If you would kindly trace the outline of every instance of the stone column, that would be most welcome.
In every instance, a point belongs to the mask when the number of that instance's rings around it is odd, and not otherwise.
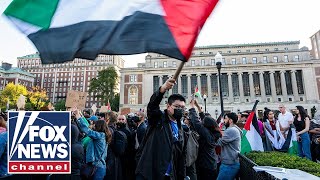
[[[244,102],[244,98],[243,85],[242,75],[243,73],[242,72],[238,72],[239,84],[240,99],[240,102]]]
[[[292,70],[291,73],[292,83],[293,91],[294,99],[295,101],[299,101],[298,89],[297,88],[296,74],[296,70]]]
[[[162,86],[163,82],[162,83],[163,79],[163,76],[161,75],[159,75],[159,87]]]
[[[261,98],[262,102],[266,102],[266,94],[265,90],[264,77],[263,76],[264,72],[262,71],[260,72],[259,73],[260,86]]]
[[[287,92],[286,84],[285,75],[285,71],[280,71],[281,75],[281,83],[282,93],[283,99],[285,102],[288,101]]]
[[[196,77],[197,75],[197,86],[200,91],[200,93],[204,94],[202,93],[205,93],[201,91],[201,74],[197,74]]]
[[[190,98],[192,93],[191,90],[191,75],[189,74],[187,75],[188,89],[188,97],[186,98]]]
[[[182,94],[182,81],[181,80],[182,76],[180,75],[179,75],[177,80],[178,86],[178,94]]]
[[[212,97],[211,82],[211,74],[206,74],[207,78],[207,87],[208,89],[207,94],[208,92],[207,97],[207,104],[211,103],[212,101]]]
[[[249,76],[249,80],[250,92],[251,102],[253,102],[255,98],[255,92],[253,78],[253,72],[248,72]]]
[[[274,75],[274,71],[271,71],[269,72],[270,76],[270,80],[271,88],[272,102],[276,102],[276,95],[277,97],[276,93],[275,80]]]
[[[234,102],[233,88],[232,85],[232,72],[228,72],[228,84],[229,94],[228,92],[229,96],[229,101],[230,103]]]

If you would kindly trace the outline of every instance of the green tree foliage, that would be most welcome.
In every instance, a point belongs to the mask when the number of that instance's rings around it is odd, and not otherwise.
[[[65,104],[65,100],[61,100],[57,102],[54,104],[54,106],[56,111],[61,111],[59,110],[64,111],[66,110]]]
[[[112,101],[110,101],[111,110],[114,111],[118,112],[119,110],[120,96],[118,92],[116,95],[115,93],[114,99],[113,97]]]
[[[109,100],[112,110],[115,111],[119,109],[119,96],[116,92],[119,79],[118,75],[114,67],[109,67],[106,69],[102,70],[98,72],[98,74],[97,78],[94,78],[90,81],[89,92],[94,94],[94,96],[101,100],[102,103],[103,101],[103,104],[107,104],[108,100]]]
[[[19,97],[21,94],[25,96],[29,93],[28,92],[25,86],[18,84],[10,83],[6,85],[6,86],[2,91],[0,95],[0,105],[1,109],[6,109],[6,105],[9,99],[9,102],[10,108],[16,107],[17,101]]]
[[[32,87],[32,90],[28,92],[27,98],[28,96],[28,102],[30,102],[33,110],[40,110],[41,107],[45,106],[46,102],[48,99],[45,89],[40,88],[39,86],[34,86],[36,87]]]

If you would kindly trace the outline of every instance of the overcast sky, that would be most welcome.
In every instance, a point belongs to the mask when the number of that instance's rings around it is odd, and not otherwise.
[[[320,30],[320,24],[319,20],[320,14],[320,0],[233,0],[220,0],[220,1],[203,28],[197,42],[196,46],[226,44],[251,43],[264,42],[285,41],[300,40],[300,46],[308,46],[311,50],[311,45],[309,37]],[[34,53],[37,51],[31,42],[11,25],[7,21],[4,17],[0,17],[0,61],[10,62],[16,66],[16,57]],[[138,62],[144,62],[145,53],[141,55],[123,56],[126,61],[125,67],[132,67],[136,66]],[[0,0],[0,15],[2,13],[12,0]]]

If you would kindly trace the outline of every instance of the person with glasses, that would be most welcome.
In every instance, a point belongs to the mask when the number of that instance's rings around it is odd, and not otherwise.
[[[293,123],[293,117],[292,113],[288,112],[283,104],[280,104],[279,107],[280,114],[278,116],[278,120],[280,124],[280,130],[283,135],[285,138],[286,139],[290,125],[291,124]]]
[[[139,180],[151,179],[156,180],[163,180],[167,179],[182,180],[186,177],[186,143],[185,132],[183,131],[181,121],[183,118],[186,100],[181,94],[174,94],[169,97],[165,111],[160,111],[160,104],[167,90],[172,89],[176,82],[174,78],[169,78],[151,97],[147,107],[148,127],[146,134],[137,152],[137,158],[136,179]]]

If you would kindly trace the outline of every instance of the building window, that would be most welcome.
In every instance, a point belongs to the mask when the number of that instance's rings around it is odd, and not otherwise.
[[[167,66],[167,61],[164,61],[163,63],[163,67],[166,68]]]
[[[222,96],[229,96],[228,80],[228,76],[227,73],[223,73],[222,75],[221,73],[221,82]]]
[[[273,59],[274,62],[278,62],[278,56],[274,56]]]
[[[247,50],[246,51],[246,52],[250,52],[250,49],[249,49]]]
[[[231,53],[231,51],[227,51],[227,53]]]
[[[237,53],[241,53],[241,50],[237,50]]]
[[[255,95],[261,95],[260,85],[260,81],[259,74],[260,73],[257,72],[253,73],[253,79],[254,91]]]
[[[236,73],[232,73],[231,78],[232,78],[232,82],[233,96],[240,96],[239,89],[239,81],[238,74]]]
[[[205,59],[201,59],[201,66],[205,66]]]
[[[278,48],[274,48],[274,51],[278,51]]]
[[[208,94],[207,83],[207,76],[205,74],[201,74],[200,78],[201,84],[201,91],[199,91],[203,94]]]
[[[226,65],[226,61],[225,58],[222,58],[222,65]]]
[[[295,55],[294,57],[294,61],[299,61],[299,55]]]
[[[158,68],[158,62],[154,62],[154,68]]]
[[[209,52],[210,55],[214,53],[213,52]]]
[[[249,75],[246,71],[244,74],[243,72],[242,78],[243,84],[243,88],[244,96],[250,96],[250,90],[249,79]]]
[[[270,76],[269,72],[264,72],[263,76],[265,88],[266,95],[271,95],[271,89]]]
[[[284,47],[284,50],[288,50],[287,46],[285,49]]]
[[[286,71],[285,74],[285,78],[286,84],[287,94],[289,95],[293,95],[292,83],[290,71]]]
[[[276,89],[276,94],[278,95],[282,95],[282,88],[280,72],[278,71],[277,71],[274,73],[274,77]]]
[[[138,104],[138,88],[135,86],[131,86],[129,90],[129,104]]]
[[[187,98],[188,98],[188,77],[186,75],[182,75],[181,78],[181,91],[183,92],[181,92],[184,97]]]
[[[195,88],[197,85],[197,76],[194,74],[192,74],[190,78],[191,78],[191,87],[190,91],[193,92],[194,92]]]
[[[269,49],[265,49],[265,51],[269,51]]]
[[[284,62],[288,62],[288,55],[284,55]]]
[[[130,78],[130,82],[137,82],[137,75],[130,75],[130,76],[129,80]]]
[[[302,70],[298,70],[297,72],[296,70],[296,79],[297,85],[296,83],[298,90],[298,94],[304,94],[304,91],[303,78]]]
[[[173,61],[172,64],[173,67],[176,67],[176,61]]]
[[[213,74],[209,77],[211,77],[211,89],[212,95],[213,97],[217,97],[219,96],[218,91],[218,79],[217,74]]]
[[[259,52],[259,49],[256,49],[256,52]]]
[[[263,56],[263,63],[268,63],[268,61],[267,56]]]
[[[232,64],[235,65],[236,63],[236,58],[232,58]]]
[[[252,58],[252,63],[255,64],[257,64],[257,58],[255,57]]]
[[[195,60],[191,60],[191,66],[195,66]]]
[[[247,60],[246,57],[242,57],[242,64],[247,64]]]
[[[211,65],[215,65],[215,59],[211,59]]]

